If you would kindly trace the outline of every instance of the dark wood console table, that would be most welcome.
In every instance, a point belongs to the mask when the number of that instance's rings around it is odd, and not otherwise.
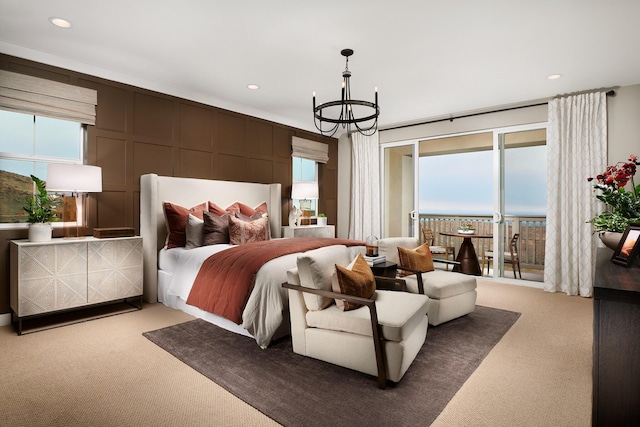
[[[609,262],[613,252],[607,249],[598,249],[594,288],[594,333],[593,356],[593,397],[592,426],[623,426],[640,425],[640,268],[638,260],[631,269]]]

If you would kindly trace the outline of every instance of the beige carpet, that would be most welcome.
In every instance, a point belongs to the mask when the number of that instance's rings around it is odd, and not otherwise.
[[[0,425],[23,426],[268,426],[277,424],[179,361],[143,337],[141,333],[191,319],[192,317],[154,303],[140,311],[18,337],[9,326],[0,328]],[[433,425],[438,426],[590,426],[591,401],[592,300],[558,294],[549,294],[537,289],[480,281],[478,304],[522,312],[521,317],[463,386]]]

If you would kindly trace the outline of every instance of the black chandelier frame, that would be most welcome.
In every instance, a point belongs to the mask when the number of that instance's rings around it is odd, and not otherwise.
[[[378,102],[378,95],[377,86],[375,89],[375,102],[356,100],[351,99],[350,82],[351,73],[348,67],[349,57],[355,52],[351,49],[344,49],[340,52],[346,59],[345,69],[342,74],[343,78],[341,94],[340,100],[326,102],[317,106],[316,103],[315,91],[313,94],[313,103],[314,123],[317,129],[324,135],[333,136],[341,125],[347,130],[347,133],[352,133],[352,125],[354,130],[366,136],[372,136],[377,130],[377,126],[380,109]],[[361,106],[371,108],[374,112],[363,117],[355,117],[352,106]],[[324,110],[333,107],[340,107],[340,115],[336,118],[323,115]],[[366,126],[360,125],[363,123],[374,121]],[[328,129],[323,125],[328,122],[330,125]]]

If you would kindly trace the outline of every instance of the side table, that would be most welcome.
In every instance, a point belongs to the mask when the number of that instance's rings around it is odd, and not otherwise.
[[[397,264],[387,261],[376,264],[370,267],[375,276],[378,276],[394,278],[396,277],[397,269]]]

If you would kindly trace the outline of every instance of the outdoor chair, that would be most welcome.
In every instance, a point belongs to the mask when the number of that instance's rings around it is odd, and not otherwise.
[[[423,224],[421,228],[424,242],[428,244],[430,248],[432,255],[444,255],[444,259],[449,260],[449,255],[451,255],[451,260],[455,260],[455,247],[451,246],[439,246],[441,245],[433,246],[434,238],[434,234],[432,229],[427,226],[427,224]],[[448,270],[448,264],[444,267]]]
[[[513,271],[514,277],[517,280],[516,273],[516,268],[519,275],[520,279],[522,278],[521,274],[519,254],[517,245],[519,238],[519,233],[515,233],[512,238],[509,247],[509,251],[504,251],[504,261],[511,263]],[[486,261],[487,269],[487,275],[489,274],[490,264],[493,260],[495,254],[491,251],[485,251],[483,255],[483,261],[482,270],[484,270],[484,266]]]

